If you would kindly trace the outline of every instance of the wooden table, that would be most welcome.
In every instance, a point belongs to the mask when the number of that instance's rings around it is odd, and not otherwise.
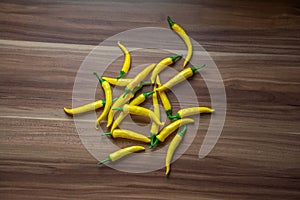
[[[164,0],[147,2],[134,0],[106,2],[92,1],[14,1],[1,0],[0,5],[0,119],[0,199],[7,199],[300,199],[300,193],[300,66],[300,19],[299,2],[295,1],[272,2],[268,1],[172,1]],[[143,27],[168,27],[166,20],[167,14],[184,27],[189,35],[203,45],[213,58],[218,66],[224,82],[227,96],[227,113],[225,125],[221,137],[212,152],[204,159],[198,159],[198,153],[209,119],[204,119],[199,135],[185,154],[173,164],[171,177],[165,178],[163,169],[148,173],[134,174],[117,171],[105,166],[97,167],[95,158],[90,155],[80,141],[73,120],[62,111],[63,106],[71,106],[73,85],[77,70],[90,51],[100,42],[111,36],[126,30]]]

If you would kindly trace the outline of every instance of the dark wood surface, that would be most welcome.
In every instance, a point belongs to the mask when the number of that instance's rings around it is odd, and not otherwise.
[[[300,199],[300,193],[300,44],[300,4],[296,1],[179,1],[114,1],[110,2],[88,1],[10,1],[0,0],[0,164],[0,199],[7,199]],[[129,29],[150,26],[167,28],[166,15],[171,16],[186,29],[190,36],[202,44],[213,58],[218,66],[225,85],[228,103],[227,117],[221,137],[212,152],[204,159],[198,159],[198,153],[203,137],[200,133],[183,156],[173,164],[171,177],[165,178],[163,169],[148,173],[134,174],[117,171],[105,166],[97,167],[96,162],[81,143],[72,120],[61,109],[65,106],[71,106],[73,85],[77,70],[84,59],[96,44],[113,35]],[[207,130],[209,119],[204,117],[200,132]],[[206,90],[200,86],[199,95],[208,96]]]

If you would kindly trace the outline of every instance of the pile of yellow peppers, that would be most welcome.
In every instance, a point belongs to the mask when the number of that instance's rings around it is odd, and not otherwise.
[[[124,138],[150,144],[150,150],[160,142],[163,143],[174,131],[183,126],[182,130],[179,131],[170,143],[166,157],[166,176],[170,171],[170,165],[174,152],[179,145],[187,130],[187,124],[194,123],[193,119],[186,117],[203,113],[211,113],[215,111],[207,107],[193,107],[181,109],[174,115],[172,115],[172,106],[165,91],[180,83],[188,78],[193,76],[196,71],[206,66],[204,65],[197,67],[189,67],[184,69],[165,83],[161,84],[159,77],[159,73],[182,57],[182,55],[175,55],[162,59],[159,63],[149,65],[133,78],[122,78],[129,72],[131,65],[131,57],[130,52],[118,41],[118,45],[124,54],[124,61],[123,66],[119,74],[116,78],[102,77],[95,72],[94,73],[100,82],[105,94],[105,100],[99,100],[73,109],[63,108],[68,115],[73,115],[95,110],[104,107],[103,111],[95,122],[95,127],[98,131],[99,124],[107,117],[107,127],[110,131],[101,135],[106,136],[110,136],[113,138]],[[149,137],[131,130],[118,129],[118,126],[128,114],[142,116],[150,118],[152,123]],[[188,51],[184,62],[183,67],[187,65],[192,56],[192,45],[190,39],[182,27],[177,24],[168,17],[168,22],[172,30],[176,32],[185,43]],[[146,148],[142,146],[130,146],[112,153],[104,160],[98,163],[100,165],[108,161],[113,162],[131,153],[144,150]],[[162,105],[169,119],[173,121],[165,126],[165,122],[161,121],[158,97],[161,99]],[[125,87],[124,93],[117,98],[113,99],[111,85],[116,86]],[[153,110],[139,106],[152,95]],[[135,94],[146,85],[153,85],[153,90],[148,92],[143,93],[135,97]],[[151,81],[144,81],[149,76]],[[119,114],[114,121],[114,116],[119,112]]]

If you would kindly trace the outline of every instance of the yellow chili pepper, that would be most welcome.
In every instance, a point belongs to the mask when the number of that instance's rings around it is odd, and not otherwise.
[[[185,108],[180,110],[175,114],[177,115],[171,116],[170,115],[170,119],[178,119],[193,115],[204,113],[213,113],[214,111],[215,110],[207,107],[191,107],[189,108]]]
[[[76,108],[68,109],[69,108],[64,108],[64,110],[67,114],[72,115],[79,114],[90,111],[98,109],[104,106],[105,104],[105,100],[100,100],[93,102]]]
[[[174,153],[177,148],[182,140],[185,134],[187,129],[186,124],[183,129],[184,130],[182,130],[176,134],[176,135],[171,142],[168,148],[166,159],[166,175],[168,175],[170,171],[170,164]]]
[[[164,84],[156,89],[156,90],[161,91],[165,91],[163,90],[169,89],[174,86],[190,77],[194,75],[195,71],[204,67],[206,66],[204,65],[197,67],[193,67],[187,68],[181,71]]]
[[[159,91],[158,93],[162,102],[162,104],[166,113],[169,119],[170,116],[172,116],[172,107],[168,97],[166,93],[164,92],[166,91]],[[156,81],[158,88],[162,85],[161,84],[159,76],[157,76]],[[156,89],[157,91],[157,88]]]
[[[110,108],[112,104],[112,91],[109,83],[101,78],[98,74],[99,73],[94,72],[94,73],[98,79],[101,84],[102,87],[105,93],[105,99],[106,103],[103,111],[96,121],[95,123],[95,127],[98,131],[98,126],[101,121],[106,117],[109,112]]]
[[[156,78],[158,74],[162,71],[168,66],[174,63],[177,59],[182,57],[182,55],[178,55],[174,56],[168,57],[162,60],[157,64],[152,73],[150,79],[152,84],[154,84]]]
[[[128,78],[124,79],[124,78],[119,79],[115,78],[103,77],[101,77],[112,85],[117,86],[126,86],[133,80],[132,78]]]
[[[181,126],[190,123],[194,123],[194,120],[190,118],[185,118],[183,119],[182,119],[175,121],[163,128],[160,132],[156,137],[156,141],[149,147],[150,149],[154,147],[158,142],[164,142],[167,137],[177,129]]]
[[[174,30],[182,39],[185,43],[187,47],[188,50],[187,55],[184,62],[183,67],[185,67],[191,58],[192,57],[193,47],[189,37],[181,26],[180,26],[173,21],[172,21],[170,17],[169,18],[169,15],[167,19],[170,26],[172,30]]]
[[[114,138],[122,138],[134,140],[143,142],[148,143],[150,143],[150,139],[147,137],[139,133],[134,132],[129,130],[119,129],[115,129],[114,131],[102,134],[103,136],[107,136],[111,135]]]
[[[123,66],[118,77],[115,78],[119,79],[122,78],[127,72],[128,74],[129,68],[130,70],[131,58],[130,53],[128,51],[120,42],[121,41],[118,41],[118,45],[121,49],[123,52],[125,57],[124,60]]]
[[[126,104],[121,108],[114,108],[114,110],[119,110],[125,112],[123,113],[127,113],[135,115],[148,117],[152,119],[153,121],[159,125],[163,126],[164,124],[164,122],[161,122],[155,114],[154,112],[148,109],[139,106],[135,106]]]
[[[153,91],[149,92],[143,93],[138,96],[132,100],[129,104],[130,105],[136,106],[139,105],[145,101],[147,97],[153,94],[155,92]],[[128,113],[121,112],[114,122],[111,128],[111,132],[115,130],[115,129],[128,114]]]
[[[108,161],[112,161],[113,162],[129,154],[139,151],[145,150],[146,149],[142,146],[129,146],[131,147],[127,147],[119,150],[110,154],[105,160],[98,162],[98,165],[100,165]]]
[[[123,98],[123,94],[119,97],[118,98],[114,103],[111,108],[109,112],[108,117],[107,127],[108,127],[112,124],[114,115],[117,111],[118,110],[114,110],[112,109],[120,107],[122,106],[128,102],[131,98],[133,98],[135,93],[140,90],[143,86],[143,84],[141,84],[141,85],[135,88],[132,93],[129,94],[124,97]]]
[[[154,92],[152,96],[153,106],[153,111],[155,115],[156,115],[159,120],[160,118],[160,109],[157,96],[157,92],[155,90],[156,87],[154,87]],[[151,143],[153,143],[157,134],[159,130],[159,125],[154,122],[152,122],[150,133]]]
[[[138,74],[136,76],[126,87],[125,90],[123,97],[125,97],[128,93],[132,92],[133,89],[139,85],[140,85],[140,84],[147,76],[155,66],[155,64],[151,64]]]

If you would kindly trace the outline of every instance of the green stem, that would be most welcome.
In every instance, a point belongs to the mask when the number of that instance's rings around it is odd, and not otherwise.
[[[100,75],[99,77],[99,74],[97,72],[93,72],[93,73],[98,79],[101,84],[106,80],[104,80],[102,79]]]
[[[127,72],[125,72],[122,70],[121,69],[119,76],[116,77],[116,79],[119,79],[123,77],[126,73]]]
[[[107,158],[99,162],[98,161],[98,165],[101,165],[106,162],[111,161],[111,159],[112,158],[108,157]]]
[[[112,110],[116,110],[123,111],[123,108],[121,107],[117,107],[119,108],[112,108]]]
[[[112,100],[114,102],[119,98],[117,97]]]
[[[123,98],[129,93],[131,92],[126,86],[123,96]]]
[[[154,143],[150,145],[149,148],[151,149],[156,145],[158,145],[156,144],[160,141],[156,138],[155,142],[152,142]]]
[[[175,23],[176,22],[172,21],[170,17],[168,15],[167,20],[168,22],[171,28],[172,28],[172,27]]]
[[[102,136],[111,136],[113,134],[110,132],[106,132],[108,133],[103,133]]]
[[[144,97],[146,98],[153,94],[155,91],[149,91],[151,92],[147,92],[143,93]]]
[[[169,119],[170,119],[170,118],[172,115],[172,110],[170,109],[166,111],[166,113]]]
[[[193,73],[198,70],[205,67],[206,65],[204,63],[203,65],[196,67],[191,67],[191,69]]]
[[[180,132],[176,133],[182,137],[184,137],[185,134],[187,130],[187,126],[185,124],[183,128]]]
[[[156,134],[150,133],[150,141],[151,139],[150,143],[151,147],[154,143],[156,138]]]
[[[181,118],[179,114],[180,113],[176,113],[176,115],[170,116],[167,118],[171,119],[175,119],[176,120]]]
[[[177,55],[169,57],[171,58],[172,62],[176,61],[176,59],[181,58],[182,58],[183,55]]]
[[[153,84],[149,81],[143,81],[141,84],[144,86],[151,85]]]

